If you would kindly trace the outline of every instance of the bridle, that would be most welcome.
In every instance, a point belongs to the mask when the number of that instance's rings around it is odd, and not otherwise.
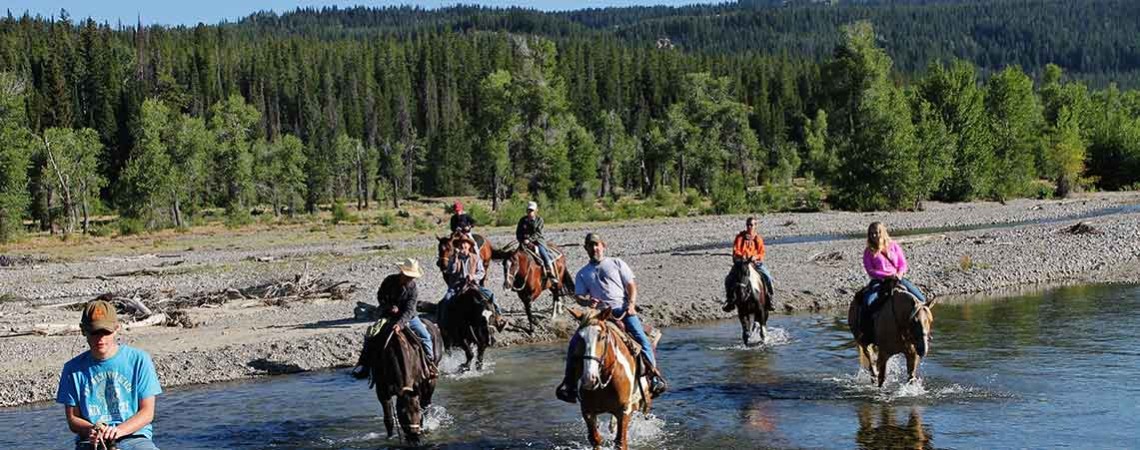
[[[612,340],[610,339],[611,331],[605,322],[600,320],[596,322],[600,329],[598,340],[603,341],[602,350],[598,357],[585,354],[576,357],[584,361],[589,360],[596,361],[601,369],[606,369],[608,368],[605,362],[605,358],[609,349],[612,344]],[[613,370],[609,370],[609,378],[604,379],[598,388],[604,388],[609,385],[613,378]],[[591,326],[587,324],[584,328]]]

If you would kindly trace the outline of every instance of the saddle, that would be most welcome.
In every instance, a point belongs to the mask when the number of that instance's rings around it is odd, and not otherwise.
[[[471,235],[474,240],[476,244],[475,252],[476,252],[484,246],[486,241],[482,235],[472,233]]]
[[[427,355],[420,341],[420,337],[407,326],[401,327],[399,337],[392,332],[392,324],[390,319],[386,317],[381,317],[366,330],[365,341],[370,342],[374,339],[378,339],[371,345],[380,345],[380,348],[372,351],[381,351],[388,345],[398,345],[390,342],[401,338],[409,343],[410,348],[417,353],[423,365],[425,372],[430,361],[434,361],[434,355]],[[411,389],[416,380],[409,378],[407,371],[403,371],[402,376],[405,391]],[[370,389],[375,383],[375,374],[370,369]]]
[[[857,323],[853,324],[853,329],[861,330],[860,341],[866,345],[875,344],[875,340],[874,319],[879,312],[896,290],[906,290],[897,281],[891,280],[886,280],[878,285],[877,290],[878,297],[876,302],[870,306],[866,305],[864,300],[869,292],[868,291],[869,286],[865,286],[856,293],[853,302],[857,312],[855,316]]]

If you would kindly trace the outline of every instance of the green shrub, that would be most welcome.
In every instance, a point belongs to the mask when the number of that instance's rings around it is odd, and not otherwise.
[[[738,213],[744,211],[747,206],[748,200],[745,194],[744,183],[740,176],[736,175],[721,176],[714,184],[711,194],[712,206],[713,213],[718,214],[725,214]]]
[[[384,211],[377,216],[375,223],[381,226],[385,227],[389,227],[393,226],[396,222],[396,216],[392,212],[388,211]]]
[[[224,224],[227,228],[233,229],[242,227],[253,223],[253,218],[247,210],[241,209],[234,209],[229,211],[225,217]]]
[[[343,222],[352,223],[358,221],[358,217],[350,213],[345,205],[343,201],[337,201],[332,208],[332,215],[331,222],[334,224],[339,224]]]
[[[413,220],[413,228],[418,231],[424,231],[432,229],[433,225],[429,221],[422,217],[416,216]]]
[[[525,215],[527,200],[520,198],[514,198],[506,201],[500,204],[500,208],[495,218],[495,225],[500,226],[508,226],[515,225],[521,217]]]
[[[118,234],[121,236],[128,236],[142,233],[146,228],[145,224],[142,220],[134,218],[128,218],[120,217],[116,222],[118,230]]]
[[[493,212],[480,204],[473,204],[466,208],[466,212],[473,218],[478,226],[491,225],[495,222]]]

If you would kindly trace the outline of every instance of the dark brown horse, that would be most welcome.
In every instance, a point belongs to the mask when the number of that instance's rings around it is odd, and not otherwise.
[[[739,262],[734,265],[730,275],[730,285],[729,294],[736,307],[742,330],[742,339],[745,346],[758,345],[764,343],[767,334],[766,325],[769,313],[766,307],[769,298],[762,278],[751,263],[745,262]],[[753,342],[752,337],[758,333],[760,338]]]
[[[554,272],[550,277],[544,276],[544,270],[538,256],[520,246],[512,252],[497,252],[503,259],[504,281],[504,288],[516,291],[523,304],[529,323],[533,326],[537,323],[532,312],[532,305],[539,297],[543,291],[550,290],[553,298],[551,318],[561,310],[561,296],[573,293],[574,287],[573,279],[566,266],[566,261],[555,245],[547,244],[548,250],[559,254],[553,263]],[[560,289],[552,289],[553,279],[561,280]]]
[[[436,266],[442,271],[444,271],[446,263],[456,251],[454,240],[462,235],[458,232],[448,236],[437,236],[437,257]],[[473,235],[477,244],[479,247],[476,252],[483,263],[485,270],[489,271],[494,251],[491,242],[482,236],[478,235]],[[480,286],[485,285],[486,278],[489,274],[485,272],[483,279],[479,280]],[[481,246],[477,243],[482,240]]]
[[[384,421],[388,437],[394,436],[397,419],[407,443],[418,446],[421,441],[424,410],[430,405],[436,384],[436,378],[427,376],[423,357],[431,357],[438,364],[442,357],[440,332],[434,323],[421,318],[433,338],[435,355],[426,356],[418,339],[411,331],[402,328],[394,333],[391,324],[382,325],[380,332],[371,337],[366,346],[366,363],[371,374],[371,382],[384,411]]]
[[[611,310],[607,309],[600,312],[593,310],[581,313],[571,309],[570,314],[580,322],[576,334],[583,343],[576,348],[577,353],[567,357],[582,359],[578,388],[581,413],[588,428],[588,439],[595,449],[601,449],[602,439],[598,427],[598,415],[609,414],[614,418],[610,425],[615,427],[615,449],[628,450],[628,435],[630,422],[635,411],[648,413],[652,405],[648,377],[640,373],[636,359],[624,342],[619,326],[612,321]],[[659,338],[657,334],[651,338],[654,346]]]
[[[469,371],[472,361],[476,358],[476,370],[482,370],[485,350],[493,344],[490,325],[501,323],[501,319],[495,312],[494,307],[475,286],[469,286],[454,296],[448,304],[446,311],[440,311],[440,325],[446,349],[460,348],[465,352],[466,360],[460,367],[461,372]]]
[[[900,284],[890,281],[883,291],[889,295],[880,294],[877,302],[881,302],[873,316],[872,321],[874,339],[871,343],[869,337],[864,335],[861,312],[864,296],[863,290],[856,294],[849,309],[848,323],[855,340],[861,367],[869,372],[877,381],[879,388],[885,383],[887,362],[895,354],[904,354],[907,360],[908,382],[917,379],[917,370],[922,358],[929,352],[932,335],[933,318],[932,308],[937,300],[924,303],[912,295]]]

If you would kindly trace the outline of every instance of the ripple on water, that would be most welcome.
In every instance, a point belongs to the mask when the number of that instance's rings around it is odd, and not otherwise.
[[[717,346],[709,347],[710,350],[717,351],[751,351],[764,350],[771,347],[789,344],[793,341],[792,335],[786,329],[772,327],[767,329],[767,334],[763,343],[759,345],[747,346],[740,344],[724,346]]]

